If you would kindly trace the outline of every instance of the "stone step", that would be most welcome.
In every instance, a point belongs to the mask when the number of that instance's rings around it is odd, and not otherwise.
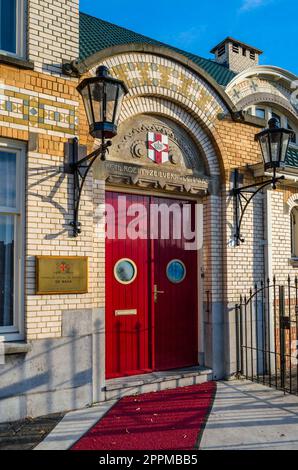
[[[134,395],[151,392],[204,383],[213,379],[212,370],[209,368],[198,366],[165,371],[154,372],[141,375],[111,379],[106,381],[106,385],[102,388],[105,393],[105,400],[110,400],[119,399],[125,396]]]

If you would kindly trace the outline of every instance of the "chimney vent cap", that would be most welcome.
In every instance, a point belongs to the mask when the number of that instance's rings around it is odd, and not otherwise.
[[[214,53],[223,45],[229,43],[233,43],[255,52],[255,53],[259,55],[263,54],[263,51],[259,49],[249,45],[248,44],[235,39],[229,36],[228,36],[211,50],[210,53]]]

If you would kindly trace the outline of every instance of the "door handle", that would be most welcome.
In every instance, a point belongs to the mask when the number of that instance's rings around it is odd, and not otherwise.
[[[164,294],[164,291],[159,291],[156,284],[154,286],[154,303],[157,303],[158,298],[158,294]]]

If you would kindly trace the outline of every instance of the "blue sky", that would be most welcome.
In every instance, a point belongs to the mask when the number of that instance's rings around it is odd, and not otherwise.
[[[212,57],[209,53],[210,49],[227,36],[231,36],[265,51],[260,60],[261,64],[274,65],[284,68],[298,75],[297,45],[298,41],[298,0],[181,0],[113,0],[109,1],[97,0],[80,0],[80,10],[103,19],[180,48],[208,58]]]

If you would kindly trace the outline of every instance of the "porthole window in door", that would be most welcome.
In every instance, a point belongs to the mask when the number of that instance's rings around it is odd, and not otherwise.
[[[137,267],[135,263],[130,259],[128,258],[122,258],[117,261],[114,266],[114,274],[115,278],[119,283],[124,284],[128,284],[132,283],[135,279],[137,275]]]
[[[183,262],[177,259],[174,259],[169,262],[167,266],[166,273],[168,280],[173,283],[177,284],[181,282],[185,279],[186,275],[186,268]]]

